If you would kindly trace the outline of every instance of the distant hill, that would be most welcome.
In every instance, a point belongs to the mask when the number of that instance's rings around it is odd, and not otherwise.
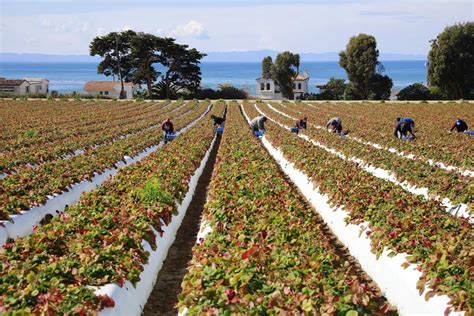
[[[60,55],[36,54],[0,53],[0,63],[10,62],[29,62],[52,63],[75,62],[79,63],[84,62],[96,62],[100,61],[100,57],[93,57],[86,55]],[[255,51],[244,51],[240,52],[236,51],[226,52],[208,52],[203,61],[206,62],[259,62],[266,56],[271,56],[274,58],[278,52],[273,50],[259,50]],[[306,62],[311,61],[338,61],[338,52],[325,52],[323,53],[300,53],[301,60]],[[413,55],[396,53],[380,53],[380,60],[426,60],[426,56],[413,54]]]

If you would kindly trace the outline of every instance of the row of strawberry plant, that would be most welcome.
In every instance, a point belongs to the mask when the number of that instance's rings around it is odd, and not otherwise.
[[[166,146],[152,154],[137,164],[121,169],[117,176],[107,182],[96,190],[84,195],[78,204],[71,207],[50,223],[38,229],[28,237],[17,239],[14,243],[5,245],[0,257],[0,312],[46,314],[92,314],[106,307],[112,307],[115,303],[110,297],[94,294],[94,287],[115,282],[121,286],[127,280],[135,284],[140,281],[139,277],[144,265],[148,260],[149,253],[143,248],[143,239],[156,249],[154,229],[162,234],[164,225],[168,225],[177,208],[176,204],[181,201],[188,190],[189,180],[199,165],[211,143],[215,133],[212,125],[208,120],[210,114],[222,115],[224,103],[219,103],[198,124]]]
[[[136,105],[131,102],[123,102],[119,103],[113,102],[104,103],[90,102],[66,102],[62,101],[54,102],[34,101],[4,100],[0,100],[0,114],[5,121],[12,124],[5,129],[5,133],[0,136],[0,140],[9,139],[17,136],[21,128],[30,128],[35,127],[46,130],[54,127],[46,123],[53,123],[57,125],[67,124],[77,120],[85,113],[94,108],[96,112],[109,113],[112,109],[126,110]]]
[[[474,124],[474,117],[471,104],[431,104],[427,105],[419,104],[344,104],[336,105],[336,109],[328,111],[324,105],[318,105],[311,107],[301,103],[301,108],[318,112],[320,116],[318,123],[324,125],[329,117],[339,116],[343,119],[346,127],[353,132],[354,136],[366,140],[382,144],[399,150],[459,167],[474,170],[474,149],[465,147],[473,140],[469,135],[455,133],[450,135],[446,132],[452,125],[457,117],[461,117],[469,123]],[[417,140],[413,142],[402,142],[395,139],[393,133],[396,117],[413,117],[416,122]]]
[[[98,123],[97,119],[101,117],[116,116],[126,112],[139,111],[157,103],[156,102],[150,103],[126,101],[127,102],[95,102],[91,100],[87,102],[62,100],[53,102],[37,101],[10,101],[0,100],[0,114],[10,123],[1,137],[2,140],[16,138],[23,132],[28,129],[38,129],[39,132],[44,133],[50,132],[57,128],[70,128],[76,125],[85,125],[93,123]]]
[[[343,205],[350,215],[346,221],[356,224],[363,222],[369,222],[369,229],[367,233],[370,237],[373,252],[380,255],[386,247],[394,254],[406,252],[408,262],[417,264],[422,274],[417,287],[422,294],[426,287],[431,289],[426,295],[427,299],[436,294],[444,294],[449,297],[452,308],[465,311],[472,311],[473,294],[471,280],[474,275],[473,258],[474,231],[466,219],[452,217],[435,201],[426,201],[420,197],[409,194],[393,184],[374,177],[351,162],[340,159],[292,134],[287,130],[270,123],[265,137],[287,157],[317,185],[320,191],[329,196],[332,203],[339,206]],[[253,116],[260,114],[253,106],[246,105],[245,109]]]
[[[39,147],[39,145],[48,146],[54,145],[73,138],[81,139],[81,137],[112,132],[109,128],[127,128],[131,125],[141,122],[148,119],[149,120],[155,115],[164,111],[166,103],[155,104],[153,107],[145,109],[143,102],[134,108],[123,112],[101,113],[97,113],[93,110],[84,113],[84,117],[91,116],[95,119],[83,124],[82,119],[64,126],[54,126],[48,131],[42,131],[36,128],[32,128],[25,132],[20,131],[15,139],[9,141],[4,144],[4,150],[6,153],[20,149],[26,150],[34,146]]]
[[[225,132],[218,154],[218,162],[210,187],[204,215],[210,222],[213,230],[193,248],[193,258],[182,285],[183,290],[179,297],[179,310],[194,314],[219,314],[244,313],[255,314],[294,313],[339,314],[377,313],[381,308],[385,310],[388,306],[375,286],[357,273],[353,263],[337,249],[334,239],[312,209],[303,202],[296,189],[289,184],[281,174],[277,166],[253,136],[242,116],[236,103],[229,105]]]
[[[336,137],[332,134],[328,133],[324,130],[313,128],[313,120],[317,119],[318,114],[311,113],[305,114],[308,118],[310,123],[308,129],[300,131],[311,137],[324,145],[328,146],[348,156],[359,158],[373,166],[388,170],[393,174],[400,183],[406,182],[413,186],[429,188],[429,193],[433,196],[448,197],[452,203],[472,203],[474,196],[474,192],[470,192],[469,186],[472,182],[471,178],[431,166],[419,161],[401,158],[395,154],[360,143],[346,137]],[[266,114],[277,119],[280,122],[290,126],[295,121],[270,109],[282,110],[274,103],[270,107],[264,104],[258,104],[258,107]],[[297,114],[287,109],[285,113],[297,118]]]
[[[38,141],[49,141],[60,137],[67,132],[76,130],[91,125],[97,125],[109,120],[124,118],[138,114],[144,109],[144,103],[125,103],[120,105],[115,103],[110,102],[111,105],[105,106],[101,103],[91,103],[87,106],[79,107],[81,114],[73,114],[70,109],[72,105],[67,102],[58,102],[58,106],[51,106],[47,103],[40,105],[31,105],[30,111],[33,112],[33,107],[40,107],[44,109],[41,117],[35,117],[34,113],[23,111],[17,108],[11,110],[16,116],[6,116],[5,118],[8,125],[2,138],[2,142],[5,141],[4,145],[15,146],[27,145],[32,143],[35,139],[26,136],[26,132],[32,130],[37,133],[36,137]],[[23,117],[23,121],[18,122],[17,116]],[[50,111],[57,110],[53,113]]]
[[[137,133],[130,137],[108,145],[89,150],[83,154],[66,160],[59,160],[46,163],[35,169],[24,169],[1,180],[0,185],[0,219],[4,220],[8,219],[8,214],[15,214],[22,210],[45,203],[49,195],[61,193],[74,183],[91,179],[96,173],[100,173],[104,170],[111,167],[117,162],[124,159],[124,156],[134,156],[147,148],[157,144],[164,138],[160,127],[157,127]],[[205,111],[208,106],[207,102],[201,102],[197,109],[175,120],[176,128],[184,127]]]
[[[68,155],[72,155],[76,151],[82,151],[106,144],[152,127],[159,125],[164,118],[171,112],[175,111],[182,108],[181,103],[176,103],[171,106],[162,108],[158,107],[151,112],[143,113],[131,120],[111,121],[107,121],[96,130],[75,134],[75,133],[66,138],[60,138],[47,143],[39,143],[7,152],[1,155],[0,160],[0,172],[4,172],[9,173],[14,171],[18,171],[19,168],[32,166],[56,159],[60,159]],[[194,104],[187,104],[185,109],[188,110],[192,108]]]

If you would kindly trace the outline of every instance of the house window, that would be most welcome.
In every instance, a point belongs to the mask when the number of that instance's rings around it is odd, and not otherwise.
[[[301,86],[302,87],[300,82],[299,84],[298,82],[298,89],[301,90]]]
[[[108,95],[109,93],[109,91],[105,91],[105,95]]]
[[[293,84],[293,89],[296,89],[296,83]]]
[[[260,90],[263,90],[261,91],[265,90],[265,85],[266,84],[262,83],[260,85]]]
[[[29,93],[29,87],[27,85],[26,89],[26,93]]]
[[[266,87],[267,85],[267,90],[270,90],[271,88],[271,87],[270,83],[267,83]]]
[[[99,92],[101,96],[103,93],[103,91],[102,91]]]

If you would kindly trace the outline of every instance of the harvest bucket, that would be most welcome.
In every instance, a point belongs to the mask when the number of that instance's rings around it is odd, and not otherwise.
[[[166,134],[166,138],[167,140],[171,140],[176,138],[176,134],[168,134],[170,133]]]
[[[291,132],[294,133],[298,133],[299,132],[299,128],[295,127],[293,127],[292,129],[291,127]]]
[[[255,133],[254,131],[255,136],[259,137],[263,136],[264,133],[260,131],[256,131]]]
[[[474,130],[468,130],[464,131],[464,133],[470,135],[474,135]]]
[[[414,137],[412,136],[402,136],[402,138],[400,139],[405,140],[411,140],[409,141],[414,140]]]
[[[224,130],[224,128],[220,127],[216,128],[217,135],[218,134],[222,134]]]

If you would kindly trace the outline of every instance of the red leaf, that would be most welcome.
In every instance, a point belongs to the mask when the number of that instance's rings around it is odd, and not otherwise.
[[[102,306],[110,308],[115,306],[115,304],[114,300],[107,295],[97,295],[97,298]]]
[[[256,254],[258,250],[259,249],[255,246],[251,248],[243,253],[242,254],[242,259],[247,259],[251,256],[256,257]]]
[[[227,288],[225,292],[225,294],[226,294],[229,301],[231,301],[235,298],[236,294],[234,290],[230,288]]]

